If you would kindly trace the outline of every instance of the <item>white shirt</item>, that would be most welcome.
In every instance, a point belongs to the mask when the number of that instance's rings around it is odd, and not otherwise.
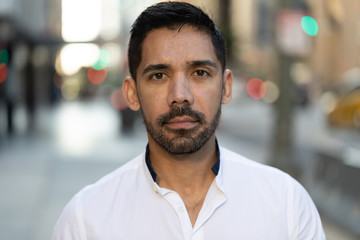
[[[220,169],[209,190],[194,226],[192,225],[184,203],[178,194],[174,191],[159,187],[154,181],[145,162],[145,152],[92,185],[86,187],[73,197],[64,210],[54,229],[53,240],[96,240],[143,240],[147,239],[166,240],[184,239],[189,240],[221,240],[241,239],[248,240],[283,240],[288,239],[295,240],[321,240],[326,239],[322,228],[320,217],[312,200],[302,186],[288,175],[274,168],[251,161],[224,148],[220,148]]]

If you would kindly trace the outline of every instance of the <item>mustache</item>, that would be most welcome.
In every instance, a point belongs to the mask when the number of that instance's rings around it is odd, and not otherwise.
[[[158,124],[161,126],[165,125],[166,124],[171,120],[176,117],[178,117],[187,116],[192,118],[196,121],[200,122],[201,123],[205,123],[206,121],[206,117],[204,113],[191,109],[191,107],[187,106],[175,106],[171,108],[170,111],[164,114],[160,115],[157,119]]]

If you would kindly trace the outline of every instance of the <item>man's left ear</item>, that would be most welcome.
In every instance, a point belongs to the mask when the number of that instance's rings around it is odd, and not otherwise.
[[[222,100],[222,104],[226,104],[230,102],[232,97],[232,92],[233,76],[231,70],[227,69],[224,71],[223,80],[223,85]]]

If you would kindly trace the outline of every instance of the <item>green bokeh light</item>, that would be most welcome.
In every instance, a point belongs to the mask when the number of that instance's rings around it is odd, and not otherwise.
[[[9,60],[9,54],[7,50],[5,49],[4,49],[0,51],[0,64],[3,63],[8,64]]]
[[[316,36],[318,32],[318,25],[315,19],[309,16],[304,16],[303,18],[302,16],[301,23],[302,29],[303,29],[305,33],[311,36]]]
[[[108,66],[110,60],[110,56],[109,52],[103,49],[101,49],[99,53],[99,57],[98,60],[91,66],[96,70],[101,70]]]

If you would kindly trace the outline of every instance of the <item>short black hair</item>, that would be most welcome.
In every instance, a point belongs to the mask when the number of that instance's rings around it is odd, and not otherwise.
[[[210,36],[216,55],[222,66],[222,71],[225,71],[226,59],[226,43],[223,34],[218,29],[215,24],[205,12],[199,8],[185,2],[161,2],[149,7],[140,14],[132,26],[128,49],[128,60],[131,77],[136,80],[136,71],[140,64],[142,55],[142,44],[148,33],[153,30],[161,28],[178,29],[185,25],[189,25],[200,31],[203,31]]]

